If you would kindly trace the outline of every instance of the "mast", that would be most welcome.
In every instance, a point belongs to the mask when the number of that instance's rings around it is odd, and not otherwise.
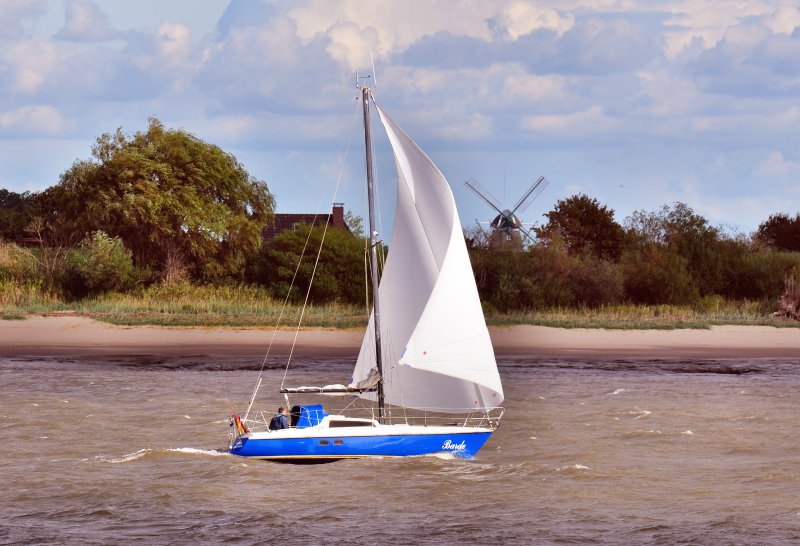
[[[383,424],[385,411],[383,369],[382,360],[379,303],[379,290],[377,246],[378,242],[375,218],[373,184],[372,151],[371,141],[369,100],[371,95],[369,86],[361,87],[364,122],[365,146],[369,218],[371,269],[371,282],[372,286],[376,360],[376,365],[379,377],[377,388],[378,410],[378,421]]]

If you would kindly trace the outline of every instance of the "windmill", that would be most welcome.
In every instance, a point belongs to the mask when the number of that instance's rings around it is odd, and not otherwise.
[[[495,197],[472,178],[465,181],[466,186],[470,189],[498,213],[499,213],[490,224],[491,232],[489,238],[492,247],[511,247],[522,248],[522,234],[533,242],[533,236],[519,217],[530,205],[537,196],[546,188],[549,183],[542,175],[523,194],[511,210],[502,206]]]

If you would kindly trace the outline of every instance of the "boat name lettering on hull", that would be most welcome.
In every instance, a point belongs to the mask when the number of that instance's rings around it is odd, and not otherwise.
[[[444,443],[442,446],[442,449],[456,451],[460,451],[466,449],[466,444],[464,440],[457,444],[448,439]]]

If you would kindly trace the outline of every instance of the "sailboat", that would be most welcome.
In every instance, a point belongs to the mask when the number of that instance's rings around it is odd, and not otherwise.
[[[319,387],[280,388],[283,395],[337,395],[363,398],[377,404],[377,411],[366,417],[328,413],[322,404],[292,406],[290,428],[270,430],[266,418],[232,417],[230,454],[279,462],[313,463],[344,459],[439,455],[472,459],[499,424],[502,413],[503,390],[489,333],[485,322],[452,190],[441,172],[413,140],[376,104],[370,87],[361,86],[363,108],[369,216],[373,308],[350,384]],[[370,103],[375,107],[389,140],[395,158],[397,173],[397,201],[391,248],[380,281],[378,271],[370,123]]]

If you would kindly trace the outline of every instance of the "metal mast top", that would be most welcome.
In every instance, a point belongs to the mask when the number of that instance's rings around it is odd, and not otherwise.
[[[378,263],[377,246],[379,241],[376,226],[375,215],[373,181],[372,150],[370,127],[370,112],[369,103],[371,96],[370,87],[362,86],[361,91],[363,107],[366,165],[369,219],[370,243],[371,282],[372,288],[376,359],[376,365],[379,377],[377,387],[378,409],[378,421],[383,424],[385,412],[384,389],[381,341],[379,292]]]

